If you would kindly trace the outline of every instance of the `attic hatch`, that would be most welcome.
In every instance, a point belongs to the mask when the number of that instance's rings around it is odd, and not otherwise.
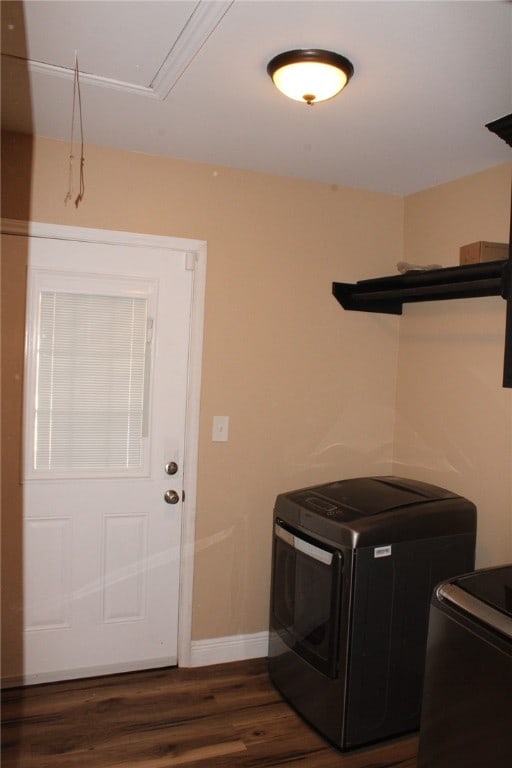
[[[363,280],[354,284],[338,282],[332,283],[332,293],[344,309],[377,313],[402,314],[404,303],[490,296],[500,296],[507,301],[503,379],[503,387],[512,388],[512,271],[510,267],[512,255],[512,199],[509,246],[509,258],[504,260],[437,269]],[[512,147],[512,114],[485,125]]]

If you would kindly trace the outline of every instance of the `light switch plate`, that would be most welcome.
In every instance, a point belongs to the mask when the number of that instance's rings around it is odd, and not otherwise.
[[[229,416],[214,416],[213,419],[212,437],[212,441],[223,442],[228,440],[229,426]]]

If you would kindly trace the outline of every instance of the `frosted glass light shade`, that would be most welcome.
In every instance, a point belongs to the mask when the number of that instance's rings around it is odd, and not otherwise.
[[[267,71],[277,88],[291,99],[312,104],[332,98],[344,88],[354,72],[353,66],[350,61],[341,55],[327,51],[315,49],[306,49],[286,52],[277,56],[270,61],[267,67]]]

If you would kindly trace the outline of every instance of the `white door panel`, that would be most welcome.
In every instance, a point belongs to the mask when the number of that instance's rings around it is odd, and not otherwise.
[[[25,647],[25,676],[32,681],[176,663],[185,423],[193,271],[187,268],[187,252],[158,247],[81,242],[44,238],[29,238],[29,271],[40,270],[83,277],[89,291],[99,275],[115,284],[116,279],[153,281],[157,284],[149,406],[149,471],[142,476],[76,477],[28,476],[24,484],[25,548],[24,553]],[[36,351],[28,338],[26,424],[30,430],[32,401],[30,354]],[[167,489],[175,489],[179,499],[175,505],[164,502],[164,495]],[[178,472],[170,477],[164,470],[168,460],[177,462]],[[33,310],[37,295],[29,294]],[[25,444],[29,451],[31,434],[27,434]]]

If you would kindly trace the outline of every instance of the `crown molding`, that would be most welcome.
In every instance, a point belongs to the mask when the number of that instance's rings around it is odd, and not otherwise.
[[[201,0],[179,33],[174,43],[148,86],[144,86],[80,71],[80,85],[106,88],[154,99],[165,100],[173,88],[213,33],[233,4],[234,0],[226,0],[222,2],[211,2]],[[75,72],[74,68],[58,66],[28,59],[26,63],[30,72],[70,80],[74,78]],[[7,54],[3,54],[12,59],[18,58]]]

